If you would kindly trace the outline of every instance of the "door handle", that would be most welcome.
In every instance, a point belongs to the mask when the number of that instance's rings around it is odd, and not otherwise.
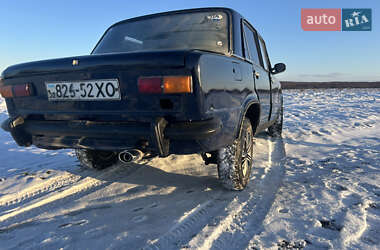
[[[256,79],[258,79],[260,76],[260,74],[256,71],[253,72],[253,73]]]

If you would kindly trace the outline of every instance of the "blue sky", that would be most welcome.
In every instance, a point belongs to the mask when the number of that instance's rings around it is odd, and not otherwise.
[[[229,7],[235,9],[248,19],[262,35],[266,41],[272,63],[283,62],[287,64],[287,71],[278,77],[282,80],[329,81],[339,80],[366,81],[380,81],[380,11],[380,0],[364,0],[360,1],[346,0],[315,0],[311,1],[289,0],[257,1],[253,0],[207,1],[202,0],[182,1],[174,0],[148,1],[134,1],[110,0],[106,1],[86,0],[47,1],[3,0],[1,4],[0,27],[1,34],[0,45],[0,71],[13,64],[36,60],[89,54],[92,49],[107,27],[120,20],[142,15],[178,9],[215,6]],[[300,18],[301,8],[372,8],[372,32],[307,32],[302,30]]]

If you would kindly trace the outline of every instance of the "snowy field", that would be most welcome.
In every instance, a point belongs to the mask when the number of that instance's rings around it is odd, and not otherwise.
[[[218,183],[215,165],[205,166],[198,155],[180,156],[171,156],[165,159],[156,158],[136,164],[114,166],[102,172],[91,171],[81,168],[70,150],[52,151],[18,147],[7,133],[0,131],[0,249],[178,249],[182,248],[203,249],[289,249],[294,248],[317,249],[380,249],[380,89],[337,90],[288,90],[284,92],[285,114],[283,139],[272,139],[261,133],[255,140],[255,159],[251,182],[246,190],[241,192],[229,192],[222,189]],[[0,122],[6,118],[5,100],[0,99]]]

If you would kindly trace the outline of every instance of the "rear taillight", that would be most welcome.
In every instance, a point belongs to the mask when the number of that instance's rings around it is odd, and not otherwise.
[[[20,97],[31,96],[32,94],[32,88],[30,84],[24,84],[20,85],[17,85],[13,86],[13,93],[15,97]]]
[[[33,88],[31,84],[21,84],[19,85],[5,86],[1,86],[0,88],[0,92],[3,98],[21,97],[32,96],[33,94]]]
[[[1,86],[0,88],[0,92],[2,96],[2,97],[7,98],[13,97],[13,95],[12,86]]]
[[[138,88],[140,93],[162,93],[162,78],[160,77],[143,77],[138,79]]]
[[[138,80],[138,88],[140,93],[161,94],[161,93],[166,94],[190,93],[192,93],[192,80],[191,76],[164,76],[160,77],[140,77]]]
[[[163,90],[165,94],[176,93],[191,93],[192,91],[192,84],[191,77],[189,76],[168,76],[163,78],[163,86],[164,86]]]

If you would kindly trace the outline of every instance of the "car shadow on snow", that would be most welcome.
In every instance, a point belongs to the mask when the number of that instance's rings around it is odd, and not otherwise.
[[[89,170],[82,168],[72,173],[81,175],[84,178],[88,176],[107,182],[114,182],[139,185],[144,186],[167,187],[186,188],[211,188],[217,190],[224,190],[221,186],[218,180],[217,168],[216,164],[205,165],[200,155],[193,155],[189,156],[186,155],[182,156],[170,156],[167,158],[156,158],[143,163],[139,163],[117,164],[105,170],[100,171]],[[264,167],[268,168],[272,165],[279,164],[283,164],[286,157],[285,146],[282,138],[272,138],[264,133],[260,133],[255,139],[255,149],[258,153],[254,159],[254,164],[253,169],[260,169]],[[251,179],[258,178],[252,174]]]
[[[211,186],[218,187],[216,176],[209,176],[199,175],[199,172],[193,174],[189,174],[184,172],[180,173],[177,172],[167,171],[159,167],[153,166],[149,164],[140,164],[132,163],[125,166],[126,165],[117,166],[117,169],[110,170],[116,174],[114,175],[103,175],[98,178],[104,181],[111,182],[134,184],[144,186],[167,187],[171,187],[182,188],[196,186],[196,187],[205,186]],[[209,172],[214,172],[207,168],[215,168],[215,175],[216,173],[216,166],[200,166],[205,168],[202,174]]]

